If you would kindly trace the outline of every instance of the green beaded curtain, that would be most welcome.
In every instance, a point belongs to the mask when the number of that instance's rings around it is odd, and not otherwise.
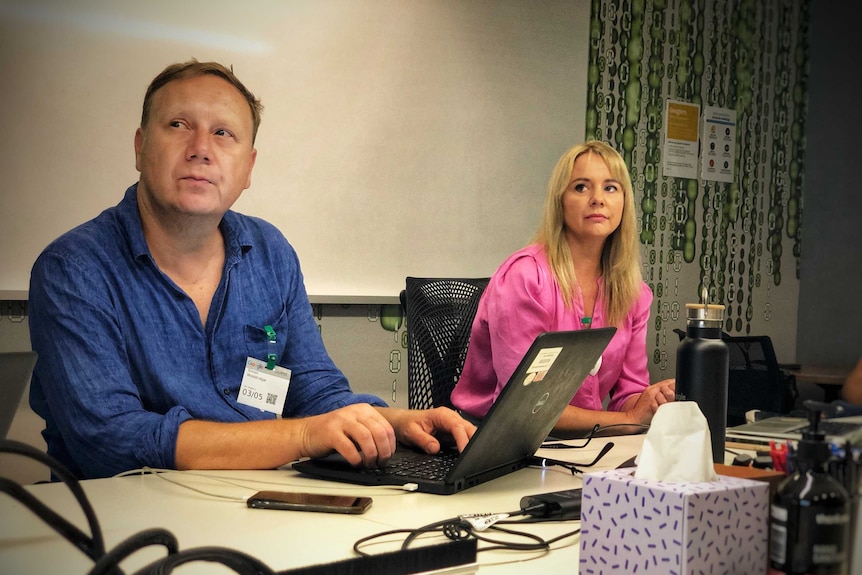
[[[604,140],[615,146],[623,155],[631,171],[639,213],[645,279],[655,294],[651,332],[654,364],[664,370],[677,340],[671,329],[683,326],[684,303],[697,302],[704,285],[712,302],[726,305],[724,331],[739,333],[762,332],[784,291],[791,302],[786,306],[795,328],[801,231],[804,128],[806,106],[808,1],[802,0],[593,0],[591,10],[586,137]],[[736,111],[735,173],[732,183],[664,176],[661,172],[665,101],[671,100],[724,108]]]

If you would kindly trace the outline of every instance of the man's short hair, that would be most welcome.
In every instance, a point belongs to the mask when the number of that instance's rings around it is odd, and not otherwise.
[[[249,90],[243,84],[234,74],[232,69],[216,62],[201,62],[194,59],[189,61],[171,64],[151,81],[144,98],[141,122],[141,128],[145,127],[149,119],[153,97],[156,92],[170,82],[178,80],[182,80],[207,75],[213,75],[224,79],[236,88],[242,95],[249,105],[253,122],[253,132],[252,143],[254,143],[261,120],[263,106],[258,98]]]

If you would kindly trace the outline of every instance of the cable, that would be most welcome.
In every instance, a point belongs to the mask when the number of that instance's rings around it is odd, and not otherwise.
[[[606,455],[614,446],[614,442],[608,442],[603,446],[601,450],[591,462],[587,463],[578,463],[565,461],[556,459],[537,456],[531,456],[528,460],[528,465],[534,466],[545,467],[559,466],[569,470],[572,475],[582,472],[582,467],[592,467]]]
[[[547,540],[535,534],[501,527],[501,524],[513,525],[523,523],[536,523],[542,521],[564,521],[558,518],[542,519],[542,515],[549,515],[551,511],[546,502],[540,502],[507,513],[485,514],[453,517],[431,523],[418,528],[389,530],[361,538],[354,543],[353,551],[360,556],[371,556],[362,549],[363,545],[380,538],[401,534],[407,534],[400,548],[405,551],[415,539],[427,534],[439,533],[451,540],[458,541],[472,538],[490,545],[477,549],[477,552],[496,550],[527,551],[549,551],[551,545],[559,541],[580,534],[580,528]],[[486,536],[485,531],[492,531],[529,539],[529,544],[502,540]],[[491,522],[480,530],[470,519],[480,519],[484,517],[500,517],[501,519]],[[526,516],[525,519],[514,521],[506,518]]]
[[[109,551],[105,551],[104,541],[96,515],[77,479],[58,461],[28,445],[10,440],[0,441],[0,452],[10,452],[32,458],[48,466],[54,475],[66,483],[86,516],[91,532],[89,536],[45,505],[20,485],[6,477],[0,477],[0,490],[23,504],[64,538],[95,562],[88,575],[123,575],[119,563],[144,547],[158,545],[166,548],[167,556],[150,564],[138,571],[135,575],[162,575],[170,573],[178,566],[195,561],[218,562],[242,575],[276,575],[274,571],[258,559],[244,553],[227,548],[214,546],[180,550],[175,536],[167,530],[159,528],[145,530],[129,537]],[[472,538],[489,544],[476,552],[503,549],[517,551],[549,551],[551,545],[561,540],[579,534],[580,529],[546,540],[538,535],[503,527],[497,524],[532,523],[547,510],[544,502],[507,513],[459,516],[410,530],[393,530],[365,537],[354,543],[353,550],[358,556],[369,556],[360,546],[379,537],[400,533],[407,533],[401,549],[407,549],[411,542],[424,534],[439,532],[454,541]],[[502,540],[486,535],[487,531],[528,539],[527,543]],[[163,472],[144,467],[140,472],[158,476]],[[530,517],[517,521],[507,521],[508,517]],[[406,484],[395,489],[410,490],[410,485]],[[606,446],[596,460],[611,447]]]
[[[94,511],[77,479],[67,468],[51,457],[28,445],[14,440],[3,440],[0,444],[0,452],[12,453],[33,459],[47,466],[55,476],[65,483],[74,496],[86,517],[91,533],[89,537],[74,525],[46,506],[19,485],[7,478],[0,478],[0,490],[7,493],[24,505],[58,533],[92,559],[96,560],[105,553],[104,539]]]
[[[593,438],[600,437],[600,434],[608,430],[623,427],[634,427],[644,431],[648,430],[650,426],[647,424],[625,423],[607,425],[603,427],[597,423],[585,437],[586,441],[580,445],[574,445],[570,443],[565,443],[555,440],[546,441],[542,443],[541,448],[550,449],[578,449],[585,448]]]
[[[263,485],[272,485],[284,488],[292,488],[305,490],[316,489],[304,484],[293,484],[280,481],[250,480],[238,480],[234,478],[202,473],[197,473],[192,471],[160,468],[144,467],[119,473],[111,477],[116,478],[150,474],[162,480],[192,491],[215,498],[231,501],[244,501],[248,498],[242,497],[228,496],[200,489],[179,481],[167,478],[168,474],[174,473],[186,477],[198,477],[257,492],[258,487],[253,487],[248,484]],[[406,483],[402,485],[367,486],[363,488],[375,490],[375,496],[389,496],[401,495],[405,492],[413,492],[418,490],[418,485],[414,483]],[[326,485],[326,491],[341,490],[356,491],[356,486],[348,486]],[[376,490],[389,491],[393,493],[376,494]]]
[[[28,457],[46,465],[54,475],[63,481],[74,495],[88,522],[91,532],[89,536],[44,504],[16,482],[0,476],[0,491],[8,494],[26,507],[64,538],[94,561],[94,565],[88,575],[122,574],[119,563],[136,551],[150,545],[159,545],[166,548],[168,555],[137,572],[137,575],[162,575],[172,572],[175,567],[194,561],[218,562],[232,569],[241,575],[275,575],[274,571],[257,559],[239,551],[221,547],[203,547],[180,551],[175,536],[166,530],[158,528],[145,530],[128,538],[106,553],[102,533],[94,511],[76,477],[54,458],[28,445],[12,440],[1,440],[0,453],[6,452]]]
[[[153,563],[138,571],[134,575],[160,575],[171,573],[175,568],[187,563],[197,561],[217,562],[242,575],[276,575],[276,572],[259,560],[245,553],[220,547],[200,547],[177,552],[159,561]]]
[[[117,570],[120,562],[138,550],[151,545],[160,545],[166,548],[169,555],[178,552],[178,542],[175,536],[165,529],[156,528],[143,531],[126,539],[110,551],[98,559],[88,575],[103,575],[111,573]]]

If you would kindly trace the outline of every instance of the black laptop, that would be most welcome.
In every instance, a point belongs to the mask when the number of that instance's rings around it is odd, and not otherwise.
[[[535,340],[462,453],[451,449],[432,456],[400,445],[386,466],[374,469],[354,468],[338,454],[295,462],[292,469],[317,478],[366,485],[400,485],[415,483],[421,492],[449,495],[502,476],[527,466],[529,459],[541,445],[609,343],[617,328],[610,327],[571,331],[541,333]]]
[[[37,356],[35,352],[30,351],[26,352],[14,352],[0,353],[0,440],[5,439],[14,418],[22,396],[31,378]]]

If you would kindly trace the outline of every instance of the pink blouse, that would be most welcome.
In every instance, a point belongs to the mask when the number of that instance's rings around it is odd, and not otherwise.
[[[471,332],[471,338],[462,375],[451,396],[454,406],[474,417],[484,417],[534,339],[540,332],[586,329],[581,322],[584,312],[580,295],[575,296],[574,309],[566,309],[560,290],[541,247],[532,245],[513,253],[496,271],[481,298]],[[646,330],[653,296],[648,286],[643,282],[641,293],[603,354],[601,367],[596,375],[589,375],[570,403],[574,406],[594,410],[603,410],[603,398],[610,396],[608,410],[619,411],[628,398],[643,391],[649,384],[646,353]],[[591,325],[596,328],[606,326],[600,278],[599,290]]]

